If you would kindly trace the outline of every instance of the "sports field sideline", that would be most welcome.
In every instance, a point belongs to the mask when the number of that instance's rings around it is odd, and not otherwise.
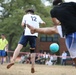
[[[0,75],[76,75],[76,68],[72,66],[66,66],[54,65],[50,66],[44,65],[35,65],[35,69],[37,69],[34,71],[37,71],[33,74],[31,74],[30,69],[31,65],[29,64],[16,64],[9,69],[6,69],[6,65],[8,64],[2,64],[4,65],[0,65]]]

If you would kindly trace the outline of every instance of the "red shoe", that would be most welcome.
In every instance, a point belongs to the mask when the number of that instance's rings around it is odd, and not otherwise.
[[[14,63],[10,63],[7,65],[7,69],[9,69],[12,65],[13,67]]]
[[[35,72],[34,68],[31,68],[31,73],[34,73]]]

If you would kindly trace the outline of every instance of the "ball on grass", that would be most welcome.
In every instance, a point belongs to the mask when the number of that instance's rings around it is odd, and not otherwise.
[[[50,51],[54,53],[58,51],[59,49],[59,45],[56,43],[52,43],[50,46]]]

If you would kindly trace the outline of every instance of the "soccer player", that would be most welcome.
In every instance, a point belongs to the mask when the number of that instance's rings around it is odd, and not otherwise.
[[[8,45],[8,42],[4,34],[1,34],[0,45],[0,54],[1,64],[3,64],[4,58],[5,56],[6,58],[6,55],[7,51],[5,51],[5,47],[6,49]]]
[[[58,34],[62,31],[64,37],[65,35],[65,39],[66,45],[70,54],[70,55],[76,65],[76,3],[72,2],[68,2],[66,3],[64,2],[63,4],[62,0],[54,0],[53,4],[54,6],[54,7],[50,12],[52,18],[52,22],[53,21],[55,26],[47,28],[35,28],[29,25],[28,24],[29,29],[30,27],[31,33],[39,32],[37,33],[48,34]],[[61,24],[61,28],[58,27],[57,25],[58,25]]]
[[[31,34],[30,30],[27,26],[27,24],[31,25],[36,28],[39,28],[40,23],[41,24],[45,25],[45,23],[40,17],[40,16],[34,14],[34,10],[33,9],[29,9],[25,11],[27,12],[26,13],[23,17],[21,26],[24,27],[24,31],[23,35],[22,35],[17,47],[14,52],[13,57],[11,61],[12,62],[7,65],[8,70],[12,65],[14,65],[16,59],[20,51],[23,47],[27,45],[28,41],[29,42],[31,55],[31,62],[32,64],[31,69],[31,73],[34,73],[35,72],[34,68],[35,60],[35,55],[36,41],[37,36],[38,38],[38,33]]]

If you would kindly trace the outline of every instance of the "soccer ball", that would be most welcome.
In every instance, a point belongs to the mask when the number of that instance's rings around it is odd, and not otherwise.
[[[59,45],[56,43],[52,43],[50,46],[50,51],[54,53],[58,51],[59,49]]]

